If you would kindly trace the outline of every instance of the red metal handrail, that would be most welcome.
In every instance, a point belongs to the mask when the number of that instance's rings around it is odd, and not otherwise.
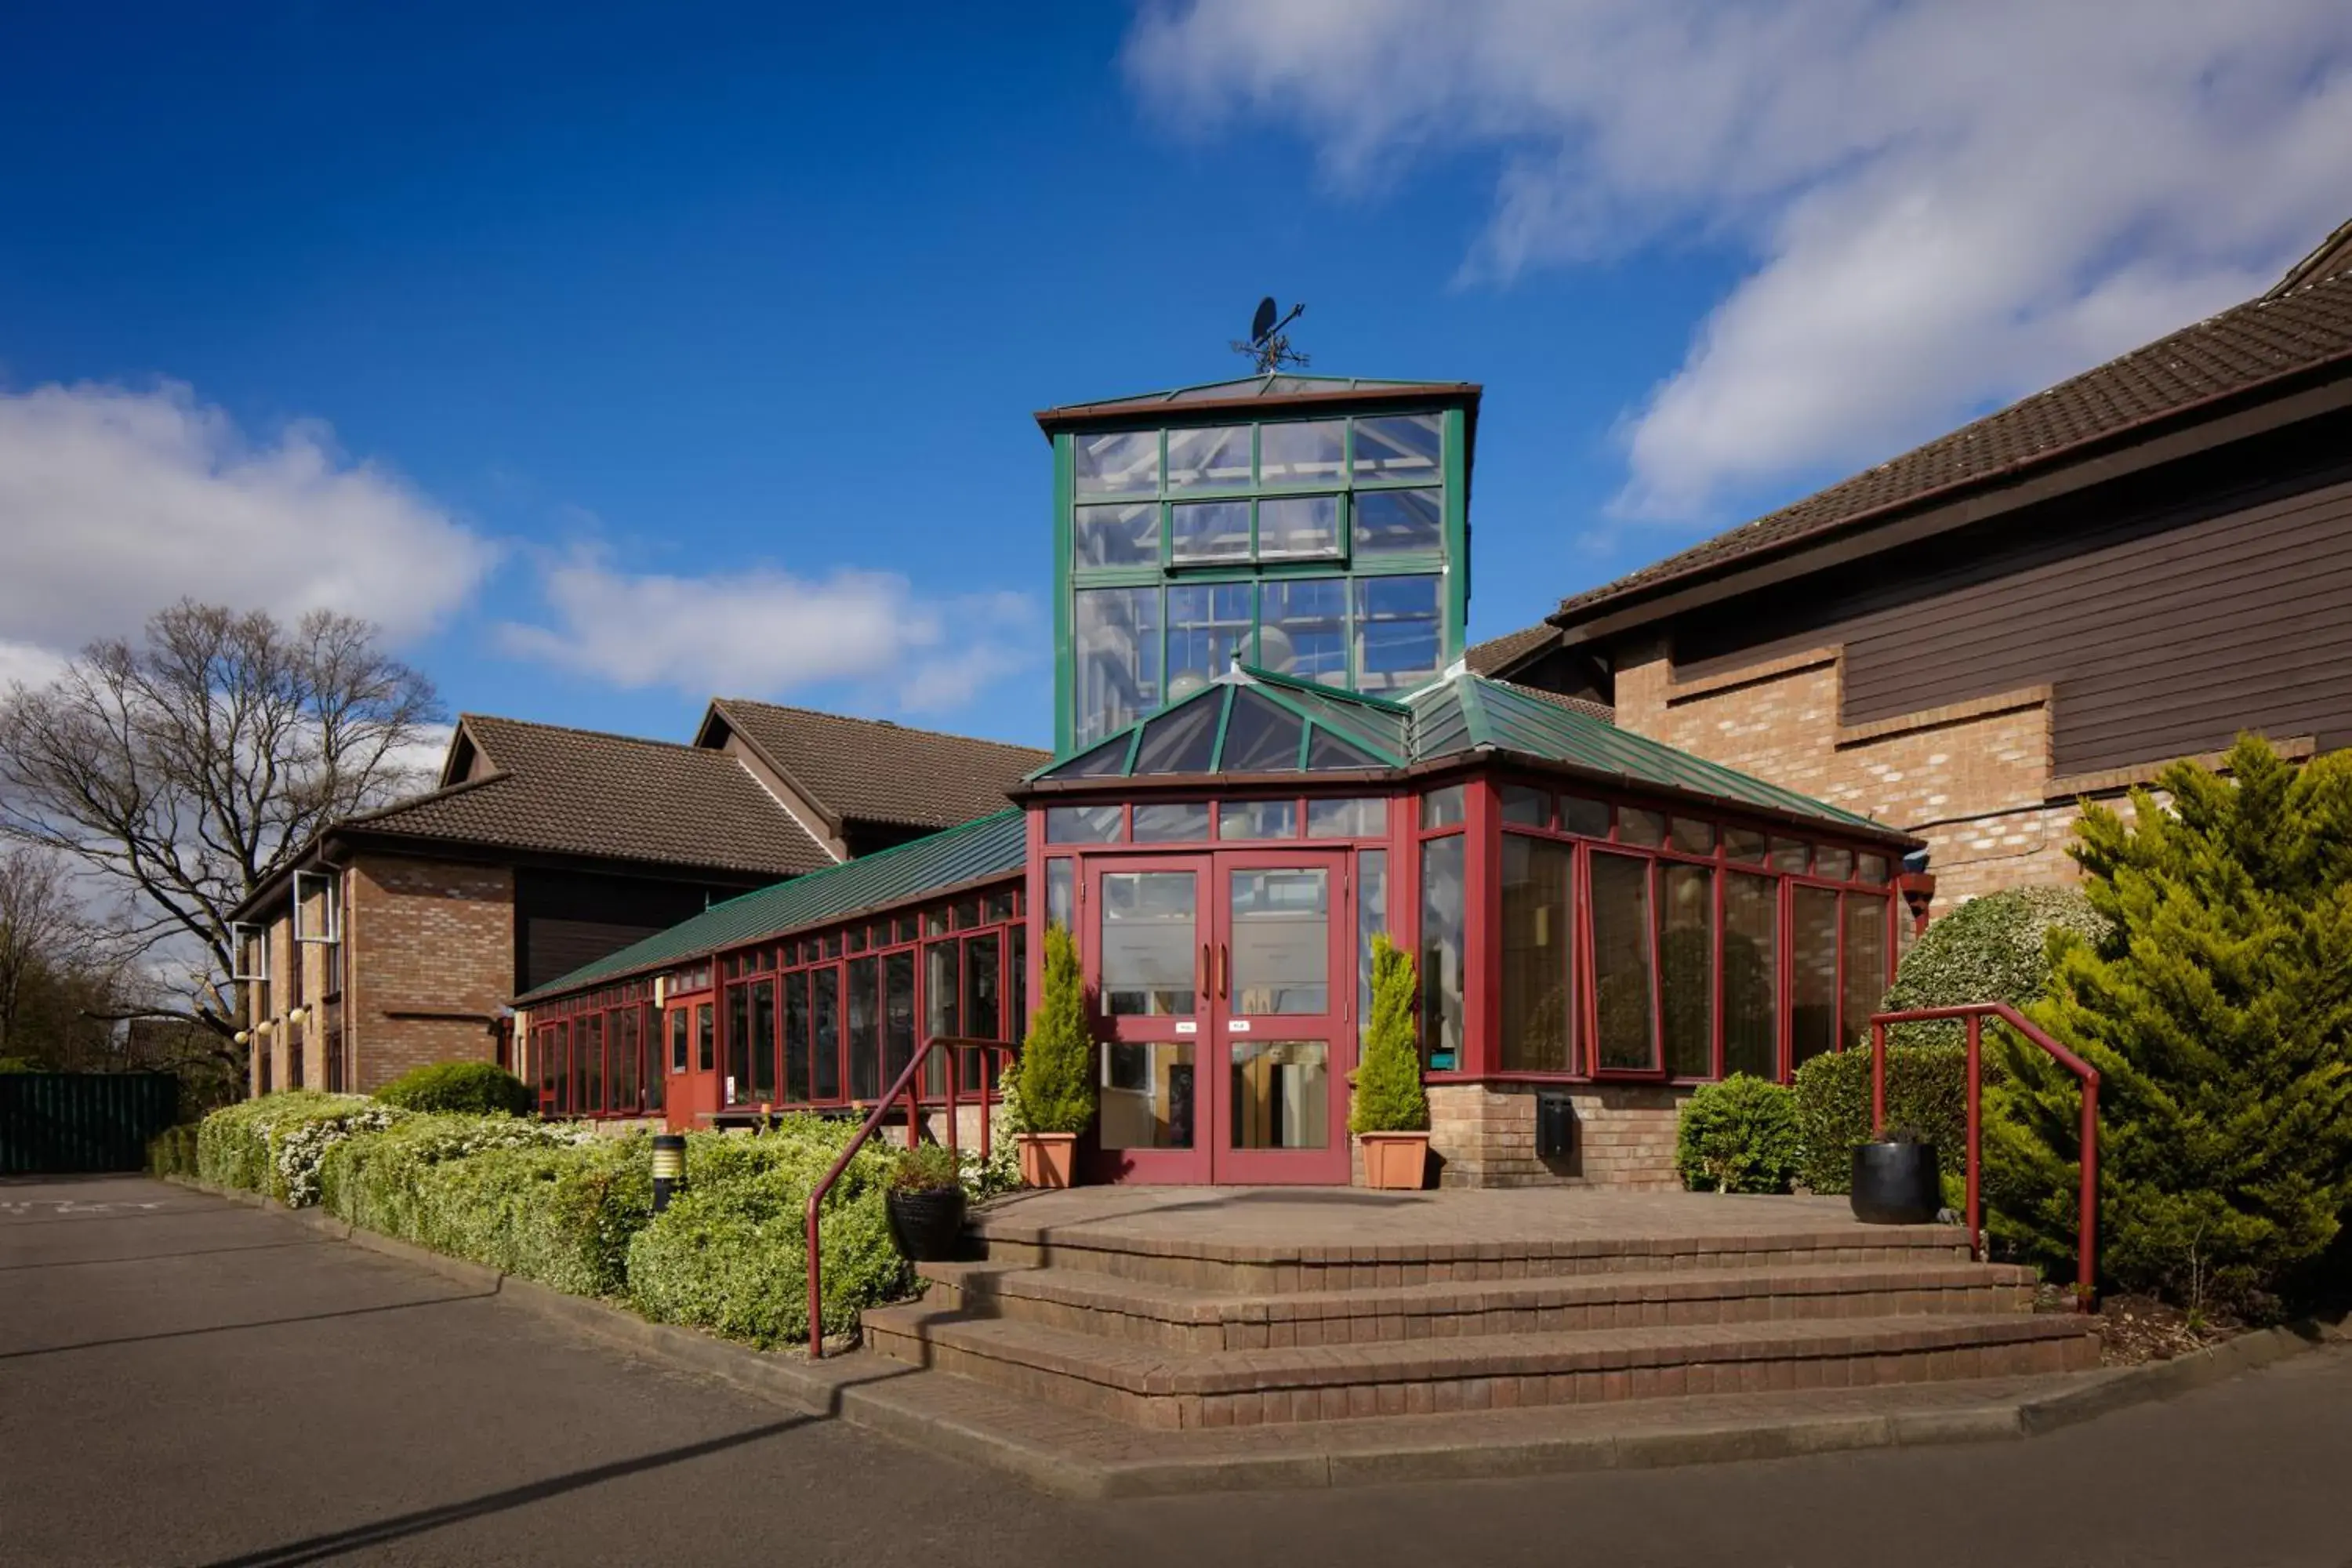
[[[822,1359],[821,1272],[819,1237],[821,1206],[838,1178],[876,1133],[897,1100],[905,1098],[908,1149],[921,1141],[920,1097],[912,1084],[935,1049],[994,1051],[1006,1061],[1017,1056],[1018,1046],[1005,1041],[937,1035],[924,1041],[889,1089],[881,1097],[848,1144],[807,1196],[804,1212],[810,1360]],[[959,1059],[950,1054],[946,1077],[946,1147],[959,1153],[958,1101]],[[981,1151],[983,1161],[992,1152],[990,1079],[984,1057],[980,1079]]]
[[[1966,1023],[1967,1119],[1966,1123],[1966,1221],[1971,1254],[1980,1258],[1981,1030],[1986,1016],[1998,1017],[2074,1074],[2083,1084],[2080,1136],[2082,1149],[2078,1218],[2077,1308],[2088,1311],[2095,1299],[2097,1190],[2099,1072],[2092,1065],[2002,1002],[1887,1012],[1871,1016],[1873,1135],[1885,1131],[1887,1028],[1893,1025],[1957,1019]]]

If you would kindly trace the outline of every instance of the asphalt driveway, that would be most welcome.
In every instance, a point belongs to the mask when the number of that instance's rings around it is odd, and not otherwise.
[[[1854,1453],[1750,1465],[1364,1490],[1087,1504],[1042,1498],[1007,1480],[651,1363],[421,1269],[326,1238],[289,1219],[136,1178],[0,1182],[0,1564],[617,1563],[719,1568],[736,1563],[1171,1564],[1349,1563],[1874,1565],[2193,1564],[2204,1568],[2352,1563],[2352,1352],[2318,1351],[2165,1405],[2141,1407],[2028,1443]]]

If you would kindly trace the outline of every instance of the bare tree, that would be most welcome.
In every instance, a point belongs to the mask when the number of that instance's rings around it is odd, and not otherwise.
[[[85,918],[63,861],[53,853],[22,845],[0,849],[0,1056],[13,1055],[23,1041],[21,1026],[29,993],[51,977],[79,972],[89,967],[100,946],[99,933]]]
[[[152,617],[139,644],[113,638],[92,643],[56,680],[36,690],[15,685],[0,701],[0,834],[68,857],[121,895],[131,914],[122,936],[139,952],[167,943],[192,953],[184,1004],[142,1010],[203,1023],[224,1043],[236,1027],[228,914],[332,821],[384,804],[419,781],[402,757],[442,715],[430,681],[378,647],[376,628],[364,621],[319,610],[289,629],[270,616],[185,601]]]

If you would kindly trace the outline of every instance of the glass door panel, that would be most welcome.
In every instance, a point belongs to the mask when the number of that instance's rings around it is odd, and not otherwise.
[[[1220,853],[1216,866],[1215,947],[1210,982],[1215,1068],[1212,1088],[1213,1180],[1228,1183],[1345,1183],[1348,1179],[1345,1070],[1352,1060],[1354,986],[1343,857],[1269,851]]]
[[[1209,946],[1203,940],[1201,900],[1205,862],[1121,859],[1087,867],[1087,905],[1093,912],[1086,966],[1099,1005],[1098,1144],[1106,1175],[1153,1181],[1185,1182],[1208,1180],[1198,1073],[1202,1023],[1200,1010]]]

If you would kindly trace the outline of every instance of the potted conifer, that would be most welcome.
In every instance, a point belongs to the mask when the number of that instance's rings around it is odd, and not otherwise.
[[[1417,985],[1412,960],[1382,932],[1374,936],[1370,1013],[1360,1060],[1354,1079],[1349,1123],[1362,1152],[1366,1186],[1384,1190],[1419,1190],[1426,1172],[1430,1112],[1423,1085],[1414,1017]]]
[[[1023,1182],[1029,1186],[1060,1188],[1073,1184],[1076,1141],[1095,1116],[1094,1063],[1095,1043],[1087,1025],[1083,980],[1075,943],[1067,930],[1058,922],[1049,925],[1045,937],[1040,1003],[1023,1048],[1016,1079],[1024,1130],[1018,1134]]]

